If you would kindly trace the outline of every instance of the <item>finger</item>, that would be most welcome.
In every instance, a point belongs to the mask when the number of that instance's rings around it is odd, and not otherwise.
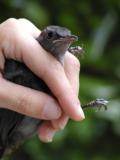
[[[21,32],[21,28],[19,28],[19,25],[14,21],[10,22],[9,23],[9,33],[6,28],[5,30],[5,25],[1,34],[2,34],[3,39],[0,43],[3,49],[4,55],[4,56],[8,58],[12,58],[23,62],[36,74],[44,80],[56,97],[65,113],[69,115],[72,119],[76,120],[80,120],[84,118],[84,114],[80,106],[79,100],[75,93],[74,92],[67,78],[63,68],[59,62],[52,56],[44,50],[42,48],[32,36],[28,34],[24,31]],[[6,32],[8,33],[6,38]],[[6,39],[7,37],[8,41]],[[12,41],[12,46],[11,44]],[[8,47],[5,46],[7,45]],[[18,46],[20,47],[15,47]]]
[[[61,112],[60,108],[58,104],[53,98],[42,92],[38,92],[38,91],[21,86],[7,81],[2,78],[0,78],[0,105],[2,108],[6,108],[24,114],[35,118],[48,120],[53,119],[57,119],[60,117],[61,113]],[[12,95],[11,93],[12,91]]]
[[[52,140],[54,136],[57,131],[57,130],[52,127],[54,126],[52,126],[50,121],[47,121],[43,122],[38,130],[38,135],[41,141],[48,143],[46,142],[52,142]]]
[[[69,119],[69,118],[64,112],[60,118],[55,120],[51,120],[51,125],[53,126],[53,130],[57,129],[58,130],[63,130],[67,124],[67,123]]]
[[[55,134],[59,129],[63,129],[66,124],[68,120],[68,116],[67,118],[66,114],[64,118],[64,114],[61,119],[61,121],[59,120],[58,122],[61,126],[61,128],[58,128],[58,124],[56,127],[56,123],[54,124],[53,125],[52,121],[44,121],[40,126],[38,130],[38,135],[41,141],[46,142],[52,142],[53,138]]]
[[[79,76],[80,68],[80,64],[77,58],[73,55],[68,52],[67,52],[65,56],[64,62],[64,66],[65,72],[68,78],[73,89],[77,96],[78,96],[79,88]],[[62,115],[59,119],[55,120],[52,120],[52,124],[55,129],[64,129],[69,119],[67,115],[66,114],[62,114]]]
[[[39,36],[40,32],[40,30],[32,23],[28,20],[24,18],[22,18],[18,19],[18,20],[21,26],[24,30],[27,30],[25,31],[30,33],[28,34],[30,34],[35,38],[37,38]]]
[[[73,89],[77,96],[78,96],[79,90],[79,86],[80,82],[79,84],[80,73],[79,75],[80,71],[80,63],[78,59],[73,55],[71,53],[67,52],[65,56],[65,58],[64,63],[65,61],[64,66],[65,72],[68,78]]]

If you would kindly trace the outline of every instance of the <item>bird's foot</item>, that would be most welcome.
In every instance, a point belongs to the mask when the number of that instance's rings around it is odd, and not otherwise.
[[[102,107],[106,110],[107,110],[107,105],[109,101],[106,100],[102,98],[100,99],[97,98],[97,99],[90,102],[85,105],[82,106],[83,109],[88,108],[98,108],[99,111]]]
[[[74,47],[70,47],[68,50],[69,52],[76,56],[78,55],[83,56],[84,52],[83,48],[80,46],[76,46]]]

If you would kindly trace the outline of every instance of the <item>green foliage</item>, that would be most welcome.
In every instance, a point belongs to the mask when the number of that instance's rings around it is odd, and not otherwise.
[[[0,23],[10,17],[20,18],[21,17],[27,18],[30,20],[41,29],[47,25],[52,24],[65,26],[72,30],[72,32],[80,37],[78,44],[83,46],[85,53],[84,58],[81,59],[80,90],[80,97],[82,104],[97,97],[103,97],[110,100],[107,111],[103,112],[85,111],[86,119],[82,122],[72,122],[71,120],[65,130],[58,133],[52,144],[43,144],[35,137],[29,140],[15,153],[11,156],[4,159],[7,160],[22,160],[26,159],[33,160],[52,160],[56,159],[69,160],[108,160],[120,160],[120,34],[119,30],[120,26],[120,22],[119,18],[120,14],[120,0],[103,0],[99,1],[91,0],[75,0],[77,1],[68,0],[53,1],[36,0],[0,0]]]

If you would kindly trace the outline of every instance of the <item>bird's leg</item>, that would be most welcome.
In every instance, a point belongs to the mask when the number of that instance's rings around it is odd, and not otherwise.
[[[82,106],[83,109],[90,108],[98,108],[100,110],[103,106],[106,111],[107,109],[107,107],[108,101],[102,98],[100,99],[97,98],[97,99],[90,102],[85,105]]]
[[[103,106],[106,111],[107,109],[107,107],[108,101],[102,98],[97,98],[97,99],[90,102],[82,106],[83,109],[90,108],[98,108],[100,110]],[[83,48],[79,46],[74,46],[76,47],[71,47],[67,50],[73,54],[73,55],[78,56],[78,55],[83,56],[84,52]]]

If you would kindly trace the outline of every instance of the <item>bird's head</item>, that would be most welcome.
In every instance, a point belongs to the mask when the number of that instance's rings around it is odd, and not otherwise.
[[[42,31],[40,35],[37,39],[38,41],[43,47],[45,49],[58,59],[62,64],[63,62],[63,61],[65,53],[68,49],[70,45],[78,39],[77,36],[73,35],[72,36],[70,30],[66,29],[68,28],[57,26],[49,26],[47,27]]]

